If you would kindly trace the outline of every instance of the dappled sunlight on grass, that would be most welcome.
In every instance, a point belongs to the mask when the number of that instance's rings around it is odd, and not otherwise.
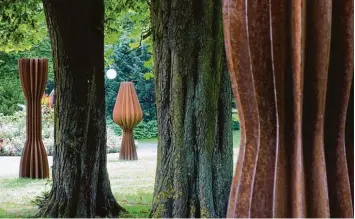
[[[154,186],[155,173],[156,169],[157,149],[156,140],[148,143],[140,140],[137,151],[138,155],[138,161],[120,161],[118,153],[107,155],[107,165],[112,191],[118,203],[130,212],[124,213],[120,216],[123,218],[137,218],[148,217],[151,208]],[[50,185],[48,180],[19,179],[17,176],[18,172],[18,165],[20,161],[20,157],[11,157],[11,165],[17,166],[9,172],[5,171],[6,175],[1,175],[0,169],[0,217],[34,217],[38,209],[32,202],[35,198],[44,192],[50,190]],[[233,131],[234,159],[234,168],[239,149],[239,140],[240,136],[239,132]],[[0,156],[0,160],[6,158]],[[238,144],[236,148],[235,143]]]

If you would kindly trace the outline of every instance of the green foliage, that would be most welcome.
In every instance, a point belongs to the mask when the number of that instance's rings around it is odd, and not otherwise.
[[[32,47],[30,50],[18,52],[10,52],[8,53],[0,52],[0,113],[3,113],[5,115],[12,115],[17,109],[17,104],[24,104],[25,102],[19,78],[18,67],[18,58],[45,58],[49,59],[48,73],[48,77],[46,93],[49,94],[53,88],[53,64],[52,60],[50,43],[48,38],[46,38],[37,45]]]
[[[42,1],[38,0],[3,0],[0,5],[0,50],[7,53],[13,51],[22,51],[30,49],[34,45],[39,43],[43,38],[47,36],[47,30],[43,10]]]
[[[16,104],[24,104],[25,101],[23,96],[19,79],[15,77],[14,77],[10,80],[0,79],[0,113],[2,113],[5,115],[11,115],[18,110],[18,105]]]
[[[31,49],[35,45],[47,38],[48,34],[42,1],[40,0],[2,0],[0,6],[0,52],[22,51]],[[138,41],[143,43],[143,41],[147,44],[151,45],[150,31],[149,2],[145,0],[105,0],[105,45],[114,45],[122,35],[126,33],[127,26],[130,26],[129,37],[133,39],[139,39]]]
[[[240,124],[238,112],[233,112],[232,117],[232,130],[240,130]]]
[[[47,58],[49,62],[48,71],[48,80],[53,81],[54,79],[53,63],[52,59],[51,48],[50,42],[48,37],[47,37],[42,40],[42,41],[35,45],[29,50],[18,52],[10,52],[8,53],[0,52],[0,78],[13,77],[11,76],[18,75],[18,59],[21,58]]]
[[[129,38],[135,39],[137,42],[148,39],[150,35],[150,14],[148,1],[144,0],[105,0],[105,44],[115,44],[120,37],[128,32],[129,32]]]
[[[141,122],[135,127],[134,132],[134,139],[154,139],[158,137],[157,120],[152,120],[147,122],[143,121]],[[116,124],[111,120],[113,119],[108,119],[107,122],[108,127],[109,127],[113,130],[116,135],[118,135],[122,136],[122,129]]]
[[[146,139],[157,138],[158,136],[157,120],[153,120],[146,122],[142,122],[139,124],[137,126],[134,130],[134,137],[137,139]]]
[[[117,0],[119,1],[110,0],[105,3],[105,60],[107,66],[111,66],[114,62],[113,57],[114,49],[113,45],[117,44],[122,38],[131,40],[129,46],[133,49],[137,49],[143,45],[147,48],[150,54],[152,50],[152,43],[151,32],[150,19],[149,6],[146,0]],[[145,66],[149,68],[153,65],[152,58],[145,61]],[[152,74],[149,75],[152,77]],[[147,72],[147,74],[151,72]]]

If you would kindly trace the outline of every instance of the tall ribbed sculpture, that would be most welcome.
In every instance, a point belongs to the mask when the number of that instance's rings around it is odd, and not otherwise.
[[[133,136],[133,128],[143,119],[143,115],[136,92],[134,86],[132,82],[121,82],[120,86],[113,112],[113,118],[114,122],[121,126],[123,130],[123,135],[119,158],[121,160],[136,160],[138,159],[137,155],[136,148]]]
[[[19,67],[19,74],[22,88],[27,103],[26,106],[26,140],[22,154],[20,166],[19,176],[29,178],[49,178],[49,169],[47,155],[42,140],[41,110],[41,99],[45,89],[47,79],[48,65],[48,59],[19,59],[18,63]]]
[[[300,0],[224,0],[223,11],[225,46],[234,93],[239,109],[242,132],[240,150],[230,196],[227,217],[353,217],[353,152],[354,148],[353,99],[353,12],[353,0],[335,0],[331,1],[315,0],[308,1]]]

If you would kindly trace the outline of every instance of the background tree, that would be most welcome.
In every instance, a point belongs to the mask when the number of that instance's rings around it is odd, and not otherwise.
[[[226,213],[232,175],[232,163],[231,101],[231,87],[229,77],[226,70],[222,28],[222,16],[221,1],[209,0],[185,0],[179,1],[151,0],[151,16],[153,35],[153,43],[156,99],[159,136],[156,178],[154,196],[151,217],[225,217]]]
[[[41,40],[47,36],[47,30],[44,17],[43,11],[43,7],[40,0],[3,0],[0,5],[0,51],[8,52],[15,51],[21,51],[30,49],[34,44],[38,44]]]
[[[43,2],[53,51],[54,73],[56,85],[55,124],[55,147],[53,157],[53,185],[47,202],[40,212],[40,216],[59,217],[72,217],[117,216],[122,209],[117,203],[112,193],[106,167],[106,133],[104,79],[104,0],[74,1],[69,0],[59,1],[44,0]]]
[[[134,41],[132,39],[122,36],[118,44],[114,46],[114,53],[112,57],[114,61],[112,66],[117,72],[117,77],[112,80],[107,79],[105,82],[106,88],[106,114],[109,119],[112,119],[112,113],[120,83],[124,81],[133,81],[136,89],[137,93],[144,115],[143,119],[146,121],[156,120],[156,113],[154,93],[154,80],[151,78],[145,77],[145,74],[151,72],[151,67],[144,64],[151,59],[151,55],[148,51],[148,45],[142,45],[138,48],[131,48],[130,44]]]

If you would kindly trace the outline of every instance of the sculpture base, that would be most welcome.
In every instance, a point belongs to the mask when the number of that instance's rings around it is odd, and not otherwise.
[[[135,143],[133,137],[133,131],[131,130],[124,130],[123,135],[121,146],[119,154],[119,160],[138,160]]]
[[[21,159],[19,177],[21,178],[25,178],[40,179],[49,178],[49,168],[47,156],[44,146],[41,140],[33,140],[35,141],[30,141],[26,142],[24,148]]]

